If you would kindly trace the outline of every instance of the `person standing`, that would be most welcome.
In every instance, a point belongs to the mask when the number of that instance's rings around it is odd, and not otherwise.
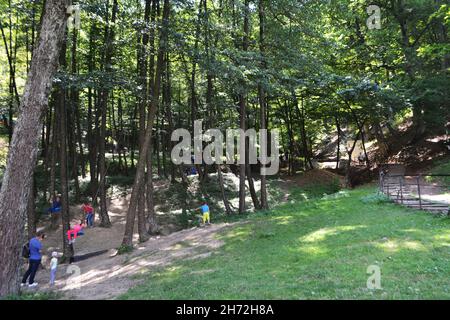
[[[208,226],[210,223],[210,210],[208,205],[206,201],[203,201],[201,206],[198,208],[196,209],[202,211],[202,220],[204,226],[207,222]]]
[[[51,206],[47,211],[47,212],[53,214],[60,213],[61,211],[62,205],[61,200],[59,195],[55,197],[55,199],[51,202]]]
[[[71,224],[70,227],[68,231],[67,232],[68,243],[70,247],[71,252],[75,253],[74,252],[74,244],[78,234],[77,230],[75,229],[75,225],[73,228]],[[69,260],[69,262],[70,264],[74,262],[75,260],[74,256],[72,255]]]
[[[41,232],[37,232],[36,236],[29,241],[29,265],[28,269],[23,276],[21,286],[25,286],[29,277],[29,282],[28,287],[37,287],[38,283],[34,281],[35,276],[41,263],[42,255],[41,251],[42,247],[42,242],[45,237],[45,234]]]
[[[56,274],[57,270],[58,263],[57,254],[58,256],[57,252],[52,252],[52,258],[50,264],[50,286],[53,286],[55,283]]]
[[[92,228],[94,224],[94,210],[92,206],[88,203],[87,202],[83,204],[82,209],[84,213],[86,221],[86,223],[89,228]]]

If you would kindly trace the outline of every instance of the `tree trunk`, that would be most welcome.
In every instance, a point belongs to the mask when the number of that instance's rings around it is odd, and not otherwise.
[[[166,115],[168,123],[169,132],[174,132],[174,127],[172,111],[171,98],[171,84],[170,63],[170,59],[169,54],[167,54],[166,63],[166,101]],[[175,164],[171,160],[170,164],[171,172],[170,177],[171,175],[171,183],[176,183],[176,171],[177,169]],[[171,141],[170,133],[167,136],[167,143],[170,147],[172,150],[175,142]]]
[[[34,175],[31,181],[30,192],[28,200],[27,213],[27,222],[28,240],[29,240],[35,236],[36,232],[36,218],[35,205],[36,185]]]
[[[220,164],[217,164],[216,167],[218,176],[219,184],[221,191],[222,198],[225,208],[225,213],[229,215],[233,213],[233,210],[232,210],[228,200],[228,198],[226,194],[225,186]]]
[[[258,198],[255,188],[250,164],[249,153],[249,139],[246,139],[245,154],[245,161],[246,171],[249,189],[252,200],[255,210],[259,210],[261,209],[261,205]],[[247,122],[250,123],[250,121],[248,118],[248,114],[247,116]]]
[[[67,113],[66,90],[61,85],[57,90],[56,99],[57,117],[59,121],[59,129],[60,161],[60,175],[61,197],[61,210],[62,228],[63,248],[64,260],[69,261],[73,258],[74,253],[73,250],[73,246],[70,246],[66,235],[70,227],[69,195],[68,180],[67,135]],[[60,57],[60,62],[61,68],[64,68],[66,63],[66,41],[64,41]]]
[[[145,182],[145,176],[146,158],[149,153],[152,137],[153,125],[158,108],[159,102],[159,96],[162,70],[164,66],[164,58],[166,50],[168,33],[168,26],[170,10],[170,5],[169,0],[164,0],[164,5],[162,21],[162,27],[160,33],[160,44],[158,52],[158,57],[156,69],[155,78],[153,89],[153,94],[150,106],[144,142],[140,149],[139,155],[130,202],[127,214],[124,237],[122,242],[122,246],[127,247],[132,247],[132,239],[138,196]]]
[[[239,165],[239,213],[241,214],[246,211],[245,200],[245,190],[246,186],[245,182],[246,178],[246,166],[247,158],[244,162]],[[244,5],[244,17],[242,46],[244,52],[248,51],[249,43],[249,0],[245,0]],[[246,99],[245,94],[240,94],[239,97],[240,124],[240,128],[244,133],[246,130]],[[246,158],[246,154],[247,146],[246,140],[243,136],[240,140],[241,145],[239,151],[240,155],[240,159]]]
[[[336,170],[339,169],[340,155],[341,134],[340,123],[338,117],[336,115],[335,119],[337,131],[337,145],[336,162]]]
[[[59,123],[57,122],[56,111],[56,105],[55,108],[55,112],[54,112],[52,121],[53,123],[52,130],[51,151],[50,175],[49,197],[49,201],[50,200],[54,197],[55,193],[56,167],[56,163],[58,144],[58,129]]]
[[[21,103],[20,112],[12,138],[8,157],[7,166],[2,183],[0,194],[0,248],[0,296],[17,293],[19,289],[18,273],[21,260],[20,253],[23,240],[26,211],[32,175],[36,162],[38,152],[39,132],[47,106],[53,76],[57,69],[58,59],[66,25],[66,10],[69,0],[47,0],[39,40],[33,55],[30,71],[28,75]]]
[[[149,151],[147,163],[147,174],[146,195],[148,212],[147,217],[147,221],[149,225],[148,234],[153,235],[157,234],[159,232],[159,228],[158,223],[156,217],[156,213],[154,209],[154,197],[153,174],[153,169],[152,146],[150,146]]]
[[[239,165],[239,214],[245,213],[246,209],[245,203],[246,193],[246,182],[245,184],[246,176],[246,166],[244,161],[244,164],[242,160],[245,156],[246,152],[246,141],[245,137],[240,139],[240,143],[239,158],[241,162]],[[246,117],[246,111],[244,97],[240,95],[240,128],[243,132],[242,133],[246,131],[246,125],[245,121]]]
[[[95,90],[89,87],[88,90],[88,101],[87,124],[87,132],[88,152],[89,154],[88,159],[89,163],[90,183],[90,190],[92,201],[92,205],[96,207],[97,201],[98,182],[97,177],[97,146],[95,137],[97,132],[96,127],[97,129],[96,123],[97,113],[94,109],[95,94]],[[90,30],[89,41],[89,48],[88,71],[90,73],[92,73],[95,67],[95,48],[94,37],[97,31],[93,22]]]
[[[100,206],[100,226],[103,227],[109,228],[111,225],[107,209],[106,173],[107,173],[105,153],[106,153],[105,147],[106,141],[107,109],[109,93],[108,89],[102,89],[100,92],[100,103],[101,117],[99,149],[99,162],[100,180],[99,184]],[[115,37],[114,24],[115,24],[118,11],[118,0],[113,0],[111,23],[111,27],[108,20],[109,12],[106,12],[107,18],[107,25],[105,29],[105,49],[103,66],[106,72],[112,72],[112,68],[111,66],[114,48],[113,43]]]
[[[265,11],[264,0],[259,0],[258,5],[260,30],[259,31],[259,42],[260,52],[262,60],[262,69],[265,70],[267,66],[265,60]],[[266,95],[262,84],[258,84],[258,93],[260,108],[260,130],[267,130],[266,123]],[[265,171],[265,164],[261,164],[261,172],[262,170],[261,179],[261,207],[264,211],[269,208],[268,204],[267,193],[267,187]],[[267,145],[266,147],[266,153],[267,151]]]

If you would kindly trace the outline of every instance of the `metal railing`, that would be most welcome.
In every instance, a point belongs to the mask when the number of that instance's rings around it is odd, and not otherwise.
[[[391,199],[396,202],[406,206],[423,210],[445,213],[450,216],[450,209],[449,205],[450,201],[450,195],[446,199],[446,194],[450,189],[450,185],[448,185],[436,182],[426,182],[425,178],[450,177],[450,174],[429,174],[409,175],[387,174],[381,171],[379,181],[379,190]],[[437,196],[444,197],[444,201],[437,199],[433,199],[433,196]]]

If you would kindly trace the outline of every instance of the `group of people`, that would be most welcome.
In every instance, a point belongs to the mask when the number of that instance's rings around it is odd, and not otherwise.
[[[37,286],[39,284],[34,281],[38,270],[42,262],[42,242],[46,237],[45,233],[39,231],[22,249],[22,256],[28,260],[28,268],[23,276],[21,284],[22,287],[26,286],[28,280],[28,287],[32,288]],[[86,227],[90,228],[94,227],[94,208],[86,201],[82,206],[84,217],[80,222],[74,225],[70,225],[67,235],[68,242],[73,250],[73,245],[77,237],[84,235],[84,228]],[[50,263],[50,286],[54,286],[58,263],[58,252],[52,252]],[[52,202],[52,206],[47,211],[48,213],[55,214],[61,211],[61,204],[60,197],[56,196]],[[73,263],[73,257],[71,257],[70,263]]]
[[[37,286],[39,284],[34,281],[37,272],[41,264],[42,260],[42,242],[46,235],[42,232],[37,232],[36,236],[29,241],[28,245],[24,246],[23,251],[23,257],[28,258],[29,264],[27,270],[23,276],[21,284],[22,287],[26,286],[28,280],[28,287],[32,288]],[[56,274],[58,263],[58,254],[55,250],[52,253],[52,258],[50,261],[50,284],[52,287],[55,283]]]
[[[23,276],[21,284],[22,287],[26,286],[28,280],[28,287],[35,287],[39,284],[34,281],[37,272],[42,262],[42,242],[45,238],[45,234],[39,231],[23,248],[22,256],[28,259],[28,268]],[[67,233],[67,239],[69,244],[73,250],[73,245],[78,237],[84,235],[84,227],[92,228],[94,225],[94,208],[87,202],[83,204],[82,208],[84,215],[84,219],[80,220],[80,222],[74,225],[71,225]],[[50,261],[50,286],[54,286],[58,263],[58,253],[54,251],[51,255],[53,257]],[[203,201],[201,206],[195,209],[202,211],[202,220],[203,224],[210,224],[210,210],[206,201]],[[52,204],[52,206],[48,211],[52,213],[61,211],[60,198],[56,197]],[[73,256],[69,262],[73,263]]]
[[[85,219],[87,227],[93,227],[94,223],[94,210],[92,206],[87,202],[85,202],[82,206],[82,210],[84,214]],[[54,197],[54,198],[51,202],[51,206],[47,211],[47,213],[52,214],[57,214],[61,212],[62,206],[60,195],[58,195]]]

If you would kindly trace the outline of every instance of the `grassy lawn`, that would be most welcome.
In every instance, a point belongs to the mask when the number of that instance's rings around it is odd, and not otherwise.
[[[248,216],[247,222],[223,232],[219,237],[225,241],[225,245],[208,258],[195,260],[184,260],[164,269],[152,269],[145,276],[145,283],[134,288],[119,298],[128,299],[450,299],[450,219],[436,217],[426,213],[384,202],[376,197],[370,196],[376,191],[372,186],[314,200],[298,200],[281,206],[269,212]],[[381,269],[381,290],[370,290],[365,287],[369,276],[366,272],[369,265],[378,265]],[[295,199],[305,198],[298,192],[293,192]]]

